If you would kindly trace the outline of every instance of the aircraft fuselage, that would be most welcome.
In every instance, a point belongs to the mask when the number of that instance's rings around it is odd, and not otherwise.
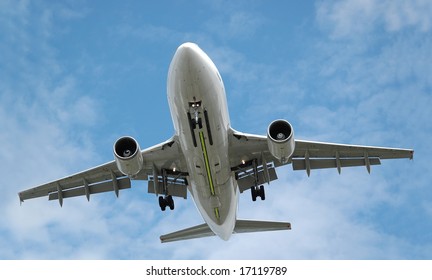
[[[171,63],[168,75],[168,85],[167,92],[170,109],[176,134],[179,138],[182,151],[186,159],[189,176],[189,190],[201,215],[212,231],[221,238],[225,240],[229,239],[235,226],[238,198],[237,185],[230,169],[228,134],[230,127],[230,123],[224,86],[220,75],[215,65],[210,59],[197,45],[190,43],[185,43],[178,48]]]

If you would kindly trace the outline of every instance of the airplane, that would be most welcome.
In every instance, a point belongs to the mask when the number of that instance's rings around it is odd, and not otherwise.
[[[267,135],[257,135],[239,132],[231,127],[224,85],[220,73],[208,55],[195,43],[184,43],[178,47],[169,67],[167,82],[167,91],[169,106],[175,130],[175,134],[167,141],[142,150],[136,140],[130,136],[121,137],[113,145],[114,160],[88,170],[17,193],[21,203],[28,199],[47,196],[49,200],[58,200],[61,207],[65,198],[85,196],[89,201],[92,194],[113,191],[118,198],[120,190],[131,188],[131,180],[148,180],[148,192],[157,196],[161,211],[168,209],[174,210],[174,197],[186,198],[189,193],[204,221],[202,224],[160,236],[161,242],[167,242],[212,236],[217,236],[226,241],[235,233],[282,230],[291,230],[290,222],[241,220],[237,218],[239,195],[250,190],[252,200],[265,200],[265,185],[277,179],[276,168],[290,163],[294,170],[305,170],[309,177],[312,169],[335,168],[340,174],[343,167],[364,166],[370,174],[372,165],[379,165],[383,159],[413,158],[414,150],[307,141],[295,139],[292,125],[286,120],[278,119],[270,123],[267,129]]]

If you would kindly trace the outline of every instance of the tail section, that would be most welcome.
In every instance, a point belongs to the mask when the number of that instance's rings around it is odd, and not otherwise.
[[[266,231],[287,230],[291,230],[291,224],[286,222],[261,221],[247,220],[237,220],[235,226],[233,233],[235,234],[239,233],[262,232]],[[206,223],[200,225],[178,231],[168,234],[160,236],[161,243],[185,240],[206,237],[215,235]]]

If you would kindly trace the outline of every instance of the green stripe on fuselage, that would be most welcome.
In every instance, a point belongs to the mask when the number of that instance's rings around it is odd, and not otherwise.
[[[200,139],[202,150],[203,150],[204,160],[205,165],[209,183],[211,194],[211,195],[215,195],[215,191],[211,174],[210,165],[209,161],[206,147],[204,138],[204,134],[201,130],[201,132],[199,132]]]
[[[210,190],[212,196],[216,195],[215,194],[215,190],[211,173],[210,164],[207,151],[204,137],[204,133],[201,131],[200,130],[199,134],[201,145],[203,153],[205,166],[207,174]],[[214,213],[217,219],[220,219],[220,216],[219,207],[215,207],[214,209]]]

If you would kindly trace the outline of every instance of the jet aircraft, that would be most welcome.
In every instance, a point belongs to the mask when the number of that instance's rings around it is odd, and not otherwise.
[[[174,196],[186,199],[189,193],[205,222],[199,225],[160,236],[161,243],[216,235],[226,241],[234,233],[280,230],[290,230],[292,225],[288,222],[241,220],[237,217],[239,194],[249,191],[254,202],[259,198],[265,200],[265,185],[277,179],[276,168],[283,165],[291,164],[294,170],[306,170],[308,177],[312,169],[335,168],[340,174],[342,167],[365,166],[369,173],[372,165],[379,165],[382,159],[413,158],[413,150],[318,142],[295,139],[293,127],[288,121],[281,119],[271,122],[267,129],[267,135],[258,135],[243,133],[233,129],[230,122],[224,84],[217,68],[208,55],[194,43],[183,43],[176,51],[168,70],[167,91],[170,110],[175,130],[175,134],[167,141],[142,150],[136,140],[129,136],[120,137],[113,145],[114,160],[82,172],[23,191],[18,193],[21,203],[28,199],[46,196],[51,200],[57,200],[62,207],[64,199],[79,196],[86,196],[88,201],[93,194],[111,191],[118,197],[119,191],[131,187],[131,180],[148,180],[148,192],[157,196],[160,209],[164,212],[167,208],[174,210]]]

